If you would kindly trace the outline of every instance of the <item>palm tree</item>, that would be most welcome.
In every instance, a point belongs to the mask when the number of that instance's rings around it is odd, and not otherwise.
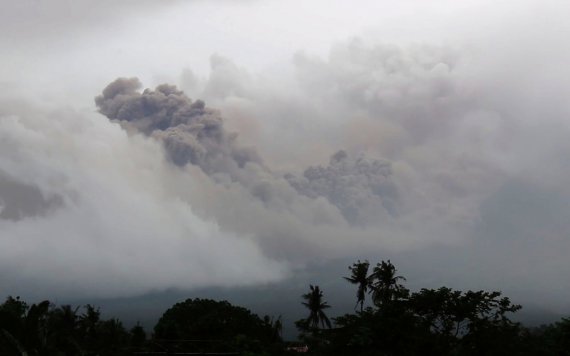
[[[360,303],[360,311],[363,312],[363,304],[365,300],[365,296],[369,286],[370,286],[370,279],[368,276],[369,264],[370,266],[368,259],[363,262],[359,261],[348,267],[351,272],[351,277],[343,277],[344,279],[353,284],[358,284],[357,295],[357,302],[355,306],[355,310],[357,307]]]
[[[401,280],[406,281],[404,277],[396,275],[397,270],[393,264],[388,260],[387,262],[383,261],[377,264],[369,278],[370,282],[370,287],[372,294],[372,299],[376,305],[384,305],[406,294],[407,290],[404,286],[398,283]]]
[[[280,314],[279,316],[275,321],[273,324],[273,329],[275,333],[275,338],[276,340],[280,340],[282,335],[283,326],[282,323],[282,318]]]
[[[101,322],[100,315],[100,309],[93,306],[93,305],[88,304],[84,306],[85,311],[79,318],[79,332],[82,338],[82,342],[85,346],[86,349],[93,350],[98,346],[98,329]]]
[[[282,317],[280,314],[277,319],[273,319],[275,318],[267,315],[265,315],[263,319],[265,326],[267,326],[271,331],[272,339],[276,341],[277,340],[281,340],[282,328]]]
[[[37,354],[41,354],[43,349],[45,349],[47,341],[46,319],[50,305],[49,301],[45,300],[37,304],[33,304],[28,311],[25,320],[24,334],[22,338],[27,347],[29,354],[33,349]]]
[[[63,350],[65,354],[82,354],[81,348],[78,341],[82,339],[81,335],[79,333],[79,318],[77,314],[80,307],[73,308],[71,305],[63,305],[54,309],[50,313],[49,322],[50,330],[52,330],[51,340],[53,345],[59,350]]]
[[[318,328],[320,323],[323,328],[325,325],[329,328],[331,328],[331,323],[329,319],[324,312],[324,309],[330,308],[326,301],[323,301],[323,293],[318,286],[310,285],[310,292],[302,296],[306,302],[301,303],[309,309],[310,313],[306,321],[309,326],[313,328]]]
[[[67,337],[73,334],[78,326],[78,317],[77,312],[79,309],[79,307],[74,308],[70,305],[62,305],[59,307],[54,309],[51,313],[51,318],[55,328],[66,335]]]

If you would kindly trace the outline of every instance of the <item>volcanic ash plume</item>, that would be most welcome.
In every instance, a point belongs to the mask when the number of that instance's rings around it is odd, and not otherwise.
[[[285,177],[299,193],[312,198],[324,197],[341,211],[344,217],[352,224],[360,223],[365,224],[373,222],[380,214],[384,215],[387,213],[393,216],[397,214],[397,195],[396,185],[391,181],[392,172],[390,163],[386,161],[372,160],[361,157],[356,159],[349,157],[347,153],[341,150],[331,157],[329,165],[325,167],[319,166],[312,166],[306,169],[302,177],[297,177],[288,173]]]
[[[100,112],[111,119],[120,121],[126,128],[133,128],[145,134],[150,135],[162,141],[171,161],[177,165],[183,166],[189,163],[199,166],[207,175],[220,174],[228,174],[232,180],[238,180],[238,171],[248,163],[262,164],[254,149],[239,146],[236,142],[237,135],[226,131],[223,125],[223,120],[217,111],[206,107],[202,100],[193,101],[174,86],[164,84],[159,86],[154,90],[146,89],[142,92],[137,91],[142,87],[137,78],[119,78],[107,86],[95,100]]]
[[[263,166],[261,159],[254,149],[240,146],[237,141],[237,134],[226,132],[220,112],[206,107],[203,101],[193,101],[174,86],[163,84],[154,90],[146,89],[140,93],[141,83],[135,78],[129,79],[119,78],[107,86],[96,100],[99,111],[110,119],[119,121],[127,129],[131,128],[162,141],[170,159],[176,165],[183,166],[189,163],[198,166],[215,181],[226,181],[225,176],[246,186],[252,195],[265,202],[280,196],[274,190],[283,180]],[[378,215],[395,216],[398,194],[393,181],[390,162],[363,158],[352,158],[344,151],[339,151],[331,157],[328,167],[315,166],[307,168],[300,178],[290,173],[284,176],[286,182],[293,188],[290,193],[312,199],[323,198],[338,209],[344,218],[351,224],[366,224],[378,221]]]

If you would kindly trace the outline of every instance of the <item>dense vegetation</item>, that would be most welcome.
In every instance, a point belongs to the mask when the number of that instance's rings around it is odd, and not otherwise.
[[[154,329],[154,339],[163,344],[175,349],[182,349],[186,352],[231,352],[238,351],[243,353],[264,354],[270,354],[279,353],[282,348],[282,342],[280,337],[281,323],[278,318],[275,322],[268,317],[262,319],[245,308],[233,306],[226,301],[218,301],[199,299],[189,299],[184,302],[176,304],[163,314]]]
[[[302,303],[308,310],[307,318],[295,322],[300,334],[296,350],[281,339],[281,318],[260,318],[245,308],[234,306],[227,302],[204,299],[190,299],[176,304],[165,312],[156,325],[152,334],[148,336],[139,324],[128,331],[118,319],[103,320],[99,310],[89,304],[80,309],[65,305],[57,307],[45,301],[30,306],[19,298],[8,297],[0,307],[0,355],[79,355],[198,354],[269,355],[292,354],[303,351],[316,355],[570,355],[570,319],[564,319],[551,325],[530,329],[508,318],[521,308],[499,292],[475,291],[462,292],[444,287],[411,292],[403,285],[405,278],[398,275],[395,266],[389,261],[383,261],[371,269],[368,261],[358,262],[349,267],[350,275],[344,278],[356,287],[355,313],[331,318],[326,314],[331,307],[325,300],[324,292],[317,286],[311,285],[308,293],[302,295]],[[368,298],[372,306],[364,307]]]

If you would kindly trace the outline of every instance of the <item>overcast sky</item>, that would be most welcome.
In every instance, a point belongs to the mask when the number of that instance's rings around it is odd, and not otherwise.
[[[403,273],[415,276],[418,286],[500,289],[524,302],[547,304],[559,312],[570,311],[570,186],[570,99],[568,1],[358,1],[214,1],[0,0],[0,293],[50,297],[73,296],[126,297],[173,288],[256,285],[281,281],[302,272],[308,263],[325,263],[338,259],[392,259]]]

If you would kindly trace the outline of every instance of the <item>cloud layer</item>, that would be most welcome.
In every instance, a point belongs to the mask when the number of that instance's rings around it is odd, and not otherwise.
[[[182,288],[216,285],[239,285],[275,280],[285,274],[285,266],[265,258],[249,236],[222,231],[216,223],[197,217],[191,205],[181,200],[169,185],[179,174],[164,158],[160,145],[141,137],[130,137],[117,125],[101,119],[99,115],[65,111],[46,115],[40,111],[27,116],[3,115],[0,124],[0,134],[2,145],[0,200],[1,211],[0,228],[2,232],[0,267],[3,293],[31,292],[25,286],[34,285],[34,295],[75,296],[110,296],[139,294],[153,289]],[[192,190],[193,182],[190,175],[184,177],[186,187]]]

